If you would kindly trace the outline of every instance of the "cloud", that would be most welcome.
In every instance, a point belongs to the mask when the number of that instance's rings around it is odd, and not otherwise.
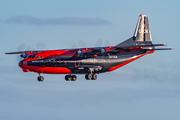
[[[85,26],[92,25],[90,26],[99,25],[108,25],[112,24],[108,21],[100,18],[82,18],[70,17],[54,18],[46,18],[42,19],[29,16],[14,16],[4,21],[6,23],[22,24],[37,25],[76,25]]]

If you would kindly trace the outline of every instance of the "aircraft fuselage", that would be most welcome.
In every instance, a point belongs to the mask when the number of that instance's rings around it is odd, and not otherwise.
[[[46,51],[37,53],[37,55],[32,55],[35,57],[31,58],[32,57],[26,58],[19,63],[19,65],[23,70],[25,72],[30,72],[28,71],[41,73],[58,74],[87,74],[92,72],[95,73],[101,73],[109,71],[112,71],[146,54],[151,52],[149,52],[145,50],[139,50],[137,51],[132,51],[121,53],[116,54],[112,55],[108,55],[108,54],[100,56],[96,56],[89,58],[87,56],[87,58],[83,55],[78,57],[64,56],[59,55],[55,57],[54,56],[52,57],[42,58],[41,54],[45,54]]]

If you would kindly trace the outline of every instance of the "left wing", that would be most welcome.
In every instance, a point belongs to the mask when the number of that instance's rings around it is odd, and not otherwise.
[[[20,51],[16,52],[9,52],[4,54],[20,54],[27,53],[27,54],[35,52],[40,52],[38,51]]]
[[[164,44],[151,44],[149,45],[130,45],[116,46],[104,47],[90,48],[86,50],[81,49],[79,53],[81,53],[81,57],[85,57],[88,58],[86,57],[90,58],[96,56],[101,56],[106,54],[110,54],[111,55],[120,53],[122,51],[127,52],[141,50],[151,50],[149,51],[154,50],[174,50],[171,48],[161,48],[159,49],[154,47],[157,46],[167,46]],[[78,53],[77,51],[76,54]]]

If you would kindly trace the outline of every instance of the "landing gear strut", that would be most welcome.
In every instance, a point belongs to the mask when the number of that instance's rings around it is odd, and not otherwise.
[[[40,83],[41,82],[44,81],[44,77],[40,75],[40,72],[39,75],[37,79]]]
[[[66,81],[76,81],[77,78],[76,75],[66,75],[65,78]]]
[[[97,79],[97,75],[95,74],[86,74],[85,76],[86,80],[96,80]]]

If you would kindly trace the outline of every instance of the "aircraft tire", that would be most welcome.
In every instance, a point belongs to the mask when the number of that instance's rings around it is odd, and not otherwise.
[[[70,75],[69,74],[67,78],[69,82],[70,81],[72,80],[72,76]]]
[[[68,75],[65,75],[65,80],[68,81]]]
[[[88,75],[87,73],[85,76],[86,81],[87,80],[89,80]]]
[[[92,80],[96,80],[97,79],[97,75],[95,74],[92,75]]]
[[[76,81],[77,80],[77,76],[75,75],[70,76],[72,77],[72,80],[70,81]]]
[[[92,78],[92,74],[88,74],[88,79],[91,80]]]
[[[38,78],[37,78],[39,82],[40,82],[44,81],[44,77],[42,76],[38,76]]]

